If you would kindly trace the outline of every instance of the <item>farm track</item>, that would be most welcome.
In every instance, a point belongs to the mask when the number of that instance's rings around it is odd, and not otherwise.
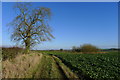
[[[66,80],[67,77],[66,77],[64,73],[60,67],[56,62],[52,56],[47,55],[43,55],[42,58],[42,60],[41,60],[39,65],[36,66],[38,66],[36,70],[34,71],[37,71],[33,73],[33,78],[47,78],[45,79],[50,78],[52,78],[50,79],[57,78],[55,79],[59,78],[63,80],[65,79]]]
[[[62,76],[57,78],[60,78],[64,80],[68,80],[67,76],[66,75],[63,70],[59,64],[55,59],[53,56],[51,56],[54,61],[54,63],[52,63],[56,65],[55,66],[58,71],[58,73]],[[53,71],[56,72],[54,69],[54,67],[52,67]],[[54,66],[55,65],[53,65],[53,66]]]
[[[67,80],[75,78],[78,80],[79,79],[76,75],[76,74],[73,73],[68,67],[64,65],[60,59],[54,56],[42,54],[43,55],[39,65],[37,65],[37,68],[33,74],[33,78],[44,78],[49,79],[47,78],[52,79],[56,79]]]
[[[74,79],[79,80],[79,77],[73,72],[71,72],[73,71],[69,69],[71,68],[69,68],[63,63],[62,62],[58,57],[54,56],[52,56],[56,62],[57,64],[60,68],[64,74],[65,76],[66,74],[66,78],[69,79]]]

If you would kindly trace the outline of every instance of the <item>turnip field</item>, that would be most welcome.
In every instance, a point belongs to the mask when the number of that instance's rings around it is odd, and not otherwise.
[[[119,73],[120,75],[120,66],[119,59],[120,55],[119,52],[112,52],[97,54],[76,54],[61,52],[47,52],[46,50],[45,54],[46,53],[57,56],[58,58],[62,60],[62,62],[66,65],[74,72],[78,75],[80,79],[85,79],[87,80],[92,79],[99,80],[104,79],[111,80],[109,79],[114,80],[119,80],[120,78]]]

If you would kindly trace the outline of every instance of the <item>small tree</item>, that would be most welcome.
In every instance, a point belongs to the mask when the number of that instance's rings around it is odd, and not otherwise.
[[[80,47],[81,51],[81,52],[86,53],[98,52],[99,50],[100,49],[95,46],[90,44],[85,44]]]
[[[76,46],[73,46],[72,49],[72,51],[75,51],[76,50]]]
[[[80,52],[80,50],[81,52],[80,47],[73,46],[72,49],[72,51]]]
[[[63,51],[62,47],[60,50],[61,51]]]
[[[12,40],[19,42],[24,45],[26,49],[26,53],[28,53],[31,47],[43,41],[52,40],[50,39],[55,37],[51,34],[51,29],[48,23],[49,18],[50,20],[51,14],[51,10],[48,8],[43,7],[39,7],[34,9],[32,9],[31,5],[30,5],[26,3],[19,3],[14,7],[16,8],[18,13],[16,17],[14,19],[10,24],[11,25],[14,27],[13,30],[12,37],[11,35]]]

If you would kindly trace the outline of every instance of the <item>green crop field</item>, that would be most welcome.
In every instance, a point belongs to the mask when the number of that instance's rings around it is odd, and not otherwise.
[[[61,79],[65,79],[63,80],[69,79],[73,79],[71,78],[82,80],[119,80],[120,78],[120,65],[119,61],[120,53],[116,51],[112,52],[113,51],[108,51],[105,53],[88,53],[86,54],[78,52],[68,51],[40,51],[34,50],[36,51],[31,51],[30,54],[15,54],[17,55],[11,58],[12,55],[6,57],[6,55],[3,55],[4,56],[3,59],[6,58],[3,62],[3,78],[33,78],[31,79],[41,78],[54,79],[54,78]],[[9,50],[10,53],[16,53],[15,51],[13,52],[14,48],[10,49],[3,49],[3,50],[2,54],[3,54],[9,53],[5,51],[7,50],[8,51]],[[21,67],[16,67],[18,66],[23,66]],[[24,70],[24,74],[23,72]],[[29,66],[26,66],[27,65]],[[15,68],[12,68],[13,67]]]
[[[119,73],[120,75],[120,65],[119,60],[120,54],[117,52],[112,52],[101,54],[103,53],[99,54],[71,54],[71,51],[70,53],[66,52],[65,54],[65,52],[55,51],[43,51],[41,52],[57,56],[58,58],[62,60],[62,62],[66,65],[74,72],[78,75],[80,79],[96,79],[94,80],[98,79],[96,80],[106,79],[119,80],[120,78]]]

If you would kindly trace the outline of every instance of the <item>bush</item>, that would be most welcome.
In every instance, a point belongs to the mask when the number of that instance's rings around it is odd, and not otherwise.
[[[63,49],[60,49],[60,51],[63,51]]]
[[[92,53],[100,51],[98,50],[100,49],[95,46],[90,44],[85,44],[80,47],[81,51],[81,52],[86,53]]]
[[[7,59],[11,59],[16,57],[14,56],[16,56],[21,53],[22,53],[23,49],[18,47],[12,47],[6,48],[8,47],[2,47],[2,59],[3,61]]]
[[[82,51],[80,49],[80,47],[73,46],[72,49],[72,51],[78,52]]]

